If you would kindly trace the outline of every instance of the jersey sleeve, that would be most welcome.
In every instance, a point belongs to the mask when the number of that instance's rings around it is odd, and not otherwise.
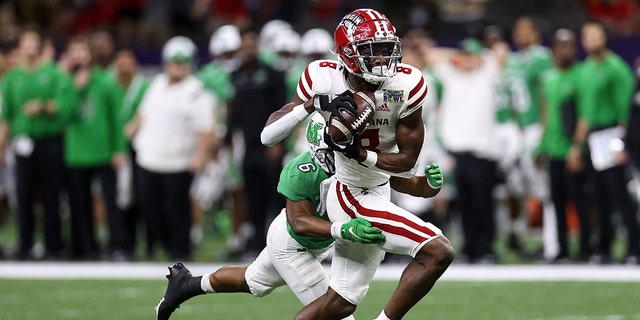
[[[316,177],[314,173],[321,169],[316,165],[313,162],[308,152],[307,152],[300,155],[286,165],[281,172],[277,188],[277,191],[288,199],[294,201],[299,201],[308,200],[313,202],[315,197],[319,196],[319,183],[315,183]]]
[[[404,108],[399,115],[399,118],[403,118],[411,114],[422,107],[426,97],[428,90],[427,82],[425,81],[424,77],[421,72],[415,68],[410,67],[405,70],[411,70],[407,76],[408,80],[408,85],[411,89],[408,94],[405,110]],[[403,70],[405,69],[403,66]]]
[[[340,72],[339,62],[332,60],[317,60],[308,64],[307,66],[300,76],[296,90],[297,95],[301,100],[306,101],[312,98],[316,94],[325,94],[329,92],[332,86],[332,78],[336,72]]]

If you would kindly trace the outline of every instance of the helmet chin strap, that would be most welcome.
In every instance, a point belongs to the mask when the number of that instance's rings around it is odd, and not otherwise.
[[[382,83],[387,79],[393,76],[395,73],[386,66],[376,66],[372,68],[372,72],[367,72],[362,74],[362,78],[366,81],[370,83],[378,85]]]
[[[363,73],[365,74],[360,75],[364,80],[372,84],[377,85],[378,85],[384,82],[384,81],[389,78],[384,76],[379,76],[368,73]]]

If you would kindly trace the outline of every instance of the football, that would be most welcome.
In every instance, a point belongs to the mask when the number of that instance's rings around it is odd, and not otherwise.
[[[337,116],[333,115],[330,117],[328,127],[328,132],[335,143],[344,145],[350,143],[352,140],[354,135],[362,133],[373,119],[376,107],[374,92],[368,92],[368,93],[360,91],[353,94],[353,98],[356,104],[357,115],[354,115],[344,110],[342,114],[345,120],[341,121]]]

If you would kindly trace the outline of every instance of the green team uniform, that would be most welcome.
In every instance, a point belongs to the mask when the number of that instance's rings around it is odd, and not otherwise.
[[[61,84],[57,96],[58,105],[67,110],[70,123],[65,136],[65,163],[72,167],[84,167],[109,164],[115,152],[125,152],[125,145],[120,141],[122,136],[118,131],[120,127],[120,114],[119,105],[116,101],[116,96],[113,81],[108,78],[108,73],[92,68],[89,82],[85,88],[81,89],[75,88],[73,75],[65,75],[61,80]]]
[[[231,80],[230,72],[227,71],[220,66],[215,61],[207,64],[196,74],[196,77],[203,83],[204,87],[213,93],[221,104],[230,100],[234,94],[234,89]]]
[[[527,49],[514,53],[508,58],[506,67],[504,73],[503,80],[498,89],[498,104],[497,108],[498,112],[497,116],[500,123],[505,122],[514,115],[519,125],[523,127],[538,123],[540,118],[540,91],[539,80],[541,74],[552,66],[551,54],[549,49],[540,45],[534,45]]]
[[[614,53],[610,51],[603,60],[597,60],[593,58],[588,58],[582,63],[580,76],[582,89],[580,91],[580,102],[583,115],[590,127],[595,128],[611,127],[622,123],[626,123],[629,115],[632,96],[635,84],[635,80],[631,70],[624,60]]]
[[[27,70],[19,66],[9,70],[3,78],[2,85],[2,119],[10,123],[12,136],[23,135],[36,139],[47,137],[63,133],[65,127],[65,123],[62,110],[56,114],[52,115],[46,114],[41,114],[30,117],[24,114],[23,108],[26,103],[32,100],[39,100],[44,103],[48,100],[53,100],[55,96],[55,90],[59,82],[60,73],[56,65],[52,63],[48,63],[33,70]]]
[[[292,101],[295,96],[297,96],[297,86],[300,78],[306,68],[307,62],[303,60],[298,59],[291,69],[287,70],[285,74],[285,82],[287,93],[287,101]]]
[[[226,135],[228,119],[227,110],[227,102],[234,98],[235,92],[231,78],[231,73],[218,64],[215,60],[206,65],[196,73],[196,77],[203,83],[203,86],[213,94],[217,100],[217,107],[214,111],[216,122],[217,133],[220,138]],[[238,184],[241,177],[241,172],[236,162],[231,158],[227,161],[228,167],[228,175],[231,179],[230,184],[234,185]]]
[[[306,152],[301,154],[288,163],[282,170],[277,188],[277,191],[288,199],[294,201],[300,201],[307,200],[311,201],[314,207],[318,208],[320,201],[320,186],[322,181],[329,177],[313,160],[309,152]],[[328,247],[335,239],[331,238],[326,239],[306,237],[296,235],[291,226],[287,222],[287,227],[289,235],[306,248],[314,250]],[[320,213],[316,211],[313,215],[324,220],[329,221],[329,216],[325,213]]]
[[[126,150],[128,147],[127,139],[124,135],[124,129],[126,125],[133,117],[135,115],[144,95],[150,84],[150,80],[142,75],[135,75],[128,88],[124,88],[115,77],[110,77],[114,83],[114,96],[115,102],[119,111],[119,129],[120,136],[117,149],[122,150]]]
[[[577,105],[578,91],[583,83],[580,74],[580,68],[575,65],[566,70],[562,70],[555,68],[548,70],[542,75],[541,82],[543,98],[547,108],[544,134],[538,150],[554,159],[561,160],[565,159],[570,148],[573,142],[572,136],[564,126],[572,125],[566,121],[574,121],[577,119],[566,119],[567,115],[571,114],[576,115],[581,113]],[[566,109],[573,108],[572,111]]]

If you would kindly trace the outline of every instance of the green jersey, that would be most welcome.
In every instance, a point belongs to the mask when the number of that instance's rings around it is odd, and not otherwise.
[[[231,73],[226,70],[217,63],[218,62],[213,61],[203,67],[196,75],[206,89],[213,93],[219,103],[215,104],[219,107],[214,110],[215,117],[218,130],[218,136],[224,136],[226,133],[226,129],[228,121],[226,106],[228,101],[232,99],[235,93],[235,92],[231,78]]]
[[[220,66],[214,61],[207,64],[196,74],[196,77],[203,83],[204,87],[214,94],[220,103],[222,105],[231,99],[234,94],[234,90],[230,75],[230,72],[227,71]]]
[[[309,152],[304,152],[289,162],[282,170],[277,188],[277,191],[288,199],[294,201],[311,201],[315,208],[319,208],[320,202],[320,186],[323,180],[327,179],[328,175],[313,160]],[[328,246],[335,240],[331,237],[326,239],[298,236],[287,222],[288,233],[299,243],[309,249],[320,249]],[[329,222],[328,214],[315,211],[313,215]]]
[[[150,84],[150,80],[142,75],[135,75],[128,87],[129,88],[124,88],[114,76],[109,77],[114,83],[114,96],[115,102],[119,111],[119,133],[118,150],[126,150],[128,147],[128,143],[126,138],[124,135],[124,129],[126,125],[134,116]]]
[[[572,144],[573,130],[575,130],[576,115],[582,112],[578,109],[577,97],[581,82],[579,70],[579,66],[575,65],[566,70],[562,70],[555,68],[549,70],[544,73],[541,78],[542,96],[546,106],[545,130],[542,140],[540,144],[539,151],[549,155],[552,158],[560,160],[566,158],[568,151]]]
[[[20,66],[14,68],[10,70],[4,75],[1,88],[2,102],[3,103],[1,117],[10,124],[12,136],[25,135],[35,139],[60,134],[64,131],[65,125],[64,117],[61,116],[61,112],[54,114],[41,113],[33,116],[27,116],[23,109],[27,103],[36,101],[43,104],[54,99],[56,86],[59,82],[60,72],[55,64],[49,63],[41,66],[33,70],[27,70]]]
[[[601,60],[592,58],[588,58],[582,63],[581,72],[581,83],[580,98],[581,108],[584,112],[582,115],[586,120],[590,127],[608,127],[615,126],[622,123],[626,123],[629,115],[632,96],[635,84],[635,80],[632,72],[629,66],[617,55],[611,52],[607,54],[605,58]]]
[[[288,70],[285,74],[285,81],[287,93],[287,101],[292,101],[297,94],[297,88],[299,80],[305,69],[307,64],[305,61],[300,59],[294,64],[292,68]]]
[[[540,118],[540,97],[541,93],[540,84],[540,75],[552,66],[551,54],[548,48],[539,45],[535,45],[528,48],[511,54],[507,60],[507,64],[503,76],[503,80],[498,89],[498,121],[502,123],[514,114],[517,121],[522,128],[539,122]]]
[[[70,123],[65,135],[65,161],[68,166],[75,167],[93,166],[109,164],[116,151],[124,152],[123,146],[118,142],[119,138],[120,120],[119,105],[116,101],[114,82],[108,78],[107,73],[93,69],[91,72],[89,84],[84,89],[76,89],[72,75],[66,75],[62,79],[57,98],[58,105],[69,111],[68,115]]]

